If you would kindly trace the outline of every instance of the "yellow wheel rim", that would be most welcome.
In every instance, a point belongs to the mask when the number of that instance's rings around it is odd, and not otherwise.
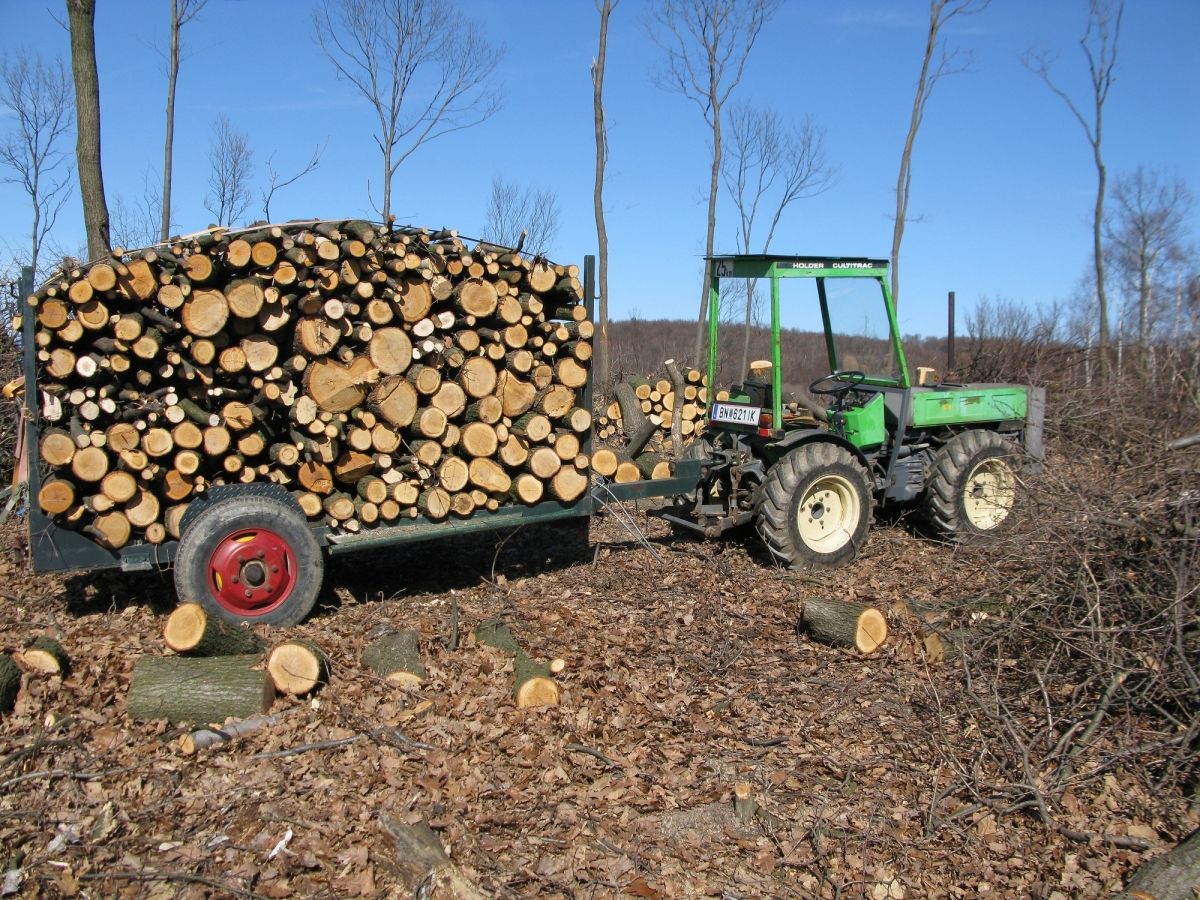
[[[797,509],[797,525],[800,536],[809,548],[819,553],[833,553],[851,541],[861,519],[861,506],[858,492],[848,479],[840,475],[830,474],[817,479],[805,492]]]
[[[969,523],[982,532],[998,527],[1008,516],[1014,505],[1016,493],[1016,482],[1010,466],[1003,459],[991,458],[981,462],[972,469],[966,481],[963,500],[964,512]]]

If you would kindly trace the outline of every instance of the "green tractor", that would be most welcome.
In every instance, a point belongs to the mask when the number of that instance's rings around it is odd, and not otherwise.
[[[701,462],[702,474],[697,488],[657,514],[675,524],[714,537],[730,529],[753,522],[772,556],[787,567],[838,566],[852,560],[867,541],[876,506],[921,503],[933,528],[951,540],[998,533],[1010,524],[1019,499],[1018,472],[1039,465],[1043,449],[1044,388],[1002,384],[912,383],[888,284],[888,261],[875,259],[739,255],[712,258],[710,272],[707,428],[686,455]],[[729,279],[769,279],[772,341],[770,365],[751,366],[752,376],[723,393],[716,390],[721,281]],[[780,280],[794,278],[815,280],[830,372],[809,385],[809,392],[831,398],[827,410],[798,394],[785,404],[782,384]],[[932,371],[921,369],[921,383]]]

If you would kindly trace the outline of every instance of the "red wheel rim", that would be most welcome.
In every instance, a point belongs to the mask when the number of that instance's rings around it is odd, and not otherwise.
[[[275,532],[258,528],[248,528],[230,534],[221,541],[210,558],[209,567],[210,588],[216,601],[225,609],[242,616],[261,616],[275,609],[285,602],[293,589],[297,575],[295,555],[288,543]]]

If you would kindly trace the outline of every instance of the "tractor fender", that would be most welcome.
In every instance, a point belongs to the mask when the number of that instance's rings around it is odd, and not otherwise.
[[[860,449],[845,439],[828,431],[817,429],[803,429],[792,432],[773,445],[782,455],[797,447],[807,444],[820,442],[829,443],[849,451],[860,463],[868,473],[872,471],[871,463],[865,456]]]

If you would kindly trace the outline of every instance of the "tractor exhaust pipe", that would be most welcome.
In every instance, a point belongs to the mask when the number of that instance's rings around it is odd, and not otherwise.
[[[950,291],[948,295],[948,330],[947,345],[946,378],[949,379],[953,374],[955,370],[955,332],[956,328],[955,317],[955,292]]]

